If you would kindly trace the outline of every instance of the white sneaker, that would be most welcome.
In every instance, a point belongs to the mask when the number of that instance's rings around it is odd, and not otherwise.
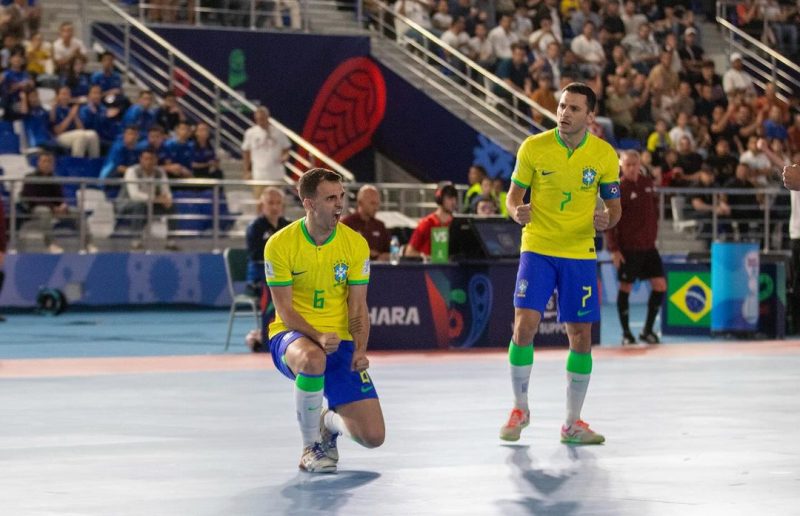
[[[604,436],[590,429],[588,424],[580,419],[568,426],[564,424],[561,429],[561,442],[569,444],[602,444],[605,440]]]
[[[500,439],[507,441],[516,441],[520,439],[521,431],[530,424],[530,410],[524,411],[518,408],[514,408],[511,412],[507,423],[501,427],[500,434]]]
[[[326,426],[324,422],[325,414],[330,410],[327,408],[323,408],[320,419],[320,429],[321,441],[320,443],[323,450],[330,459],[337,463],[339,459],[337,444],[338,433],[331,432]]]
[[[99,250],[97,246],[93,244],[87,244],[86,247],[86,251],[90,254],[96,254],[100,251]]]
[[[62,254],[64,251],[64,249],[58,245],[54,243],[52,243],[48,245],[47,250],[50,254]]]
[[[304,471],[311,473],[335,473],[337,468],[336,463],[331,458],[327,456],[320,443],[315,443],[311,446],[305,447],[299,463],[299,468]]]

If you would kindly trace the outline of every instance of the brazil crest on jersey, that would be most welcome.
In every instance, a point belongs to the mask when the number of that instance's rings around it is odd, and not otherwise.
[[[520,146],[511,180],[521,188],[531,188],[531,221],[523,229],[521,250],[557,257],[580,259],[596,258],[594,242],[595,233],[593,220],[598,194],[605,200],[619,198],[619,159],[615,150],[607,142],[587,132],[582,142],[571,152],[558,135],[557,128],[527,138]]]
[[[360,234],[340,222],[325,243],[317,245],[307,231],[304,218],[290,224],[270,237],[264,251],[266,281],[269,286],[292,286],[292,301],[294,309],[312,326],[320,332],[336,332],[342,340],[352,340],[348,320],[348,285],[368,284],[370,271],[369,250],[367,242]],[[269,328],[269,338],[288,329],[277,314]]]

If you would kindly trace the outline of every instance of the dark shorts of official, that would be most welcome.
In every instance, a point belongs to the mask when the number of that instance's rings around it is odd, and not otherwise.
[[[595,259],[575,259],[555,257],[527,251],[521,253],[514,294],[514,307],[537,310],[543,315],[554,290],[557,290],[558,308],[558,321],[573,323],[595,322],[600,320],[599,291],[597,271],[597,263]]]
[[[641,251],[621,251],[624,258],[625,262],[620,265],[618,272],[618,280],[622,282],[631,283],[635,282],[637,279],[644,280],[653,278],[664,277],[664,273],[663,264],[660,255],[656,249]]]
[[[328,401],[329,408],[333,409],[340,405],[371,398],[378,398],[378,394],[367,371],[360,372],[351,370],[353,353],[355,348],[354,342],[342,340],[336,352],[327,355],[323,394]],[[290,344],[304,335],[295,331],[287,331],[275,335],[269,342],[269,347],[275,367],[287,378],[294,380],[295,376],[285,361],[285,354]]]

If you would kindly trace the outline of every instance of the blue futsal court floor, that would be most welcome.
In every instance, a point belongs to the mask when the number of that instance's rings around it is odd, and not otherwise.
[[[496,435],[510,408],[511,395],[507,359],[502,351],[373,354],[371,372],[380,394],[388,426],[385,446],[369,451],[342,441],[338,474],[319,477],[297,472],[300,447],[290,382],[275,372],[266,355],[248,354],[242,342],[248,319],[237,319],[233,351],[222,356],[227,312],[215,311],[68,312],[56,318],[14,313],[0,327],[0,512],[5,515],[411,515],[708,515],[797,514],[800,503],[800,447],[793,431],[800,426],[798,383],[800,344],[792,340],[772,342],[689,341],[667,337],[660,347],[620,349],[614,307],[605,307],[603,333],[604,344],[596,348],[594,372],[583,415],[608,441],[600,447],[570,447],[557,441],[565,406],[564,350],[537,350],[531,384],[533,420],[516,446],[501,442]],[[641,321],[641,307],[635,307],[631,319]]]

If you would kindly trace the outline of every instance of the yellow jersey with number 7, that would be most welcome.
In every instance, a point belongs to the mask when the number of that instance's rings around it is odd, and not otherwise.
[[[595,232],[593,220],[598,194],[604,199],[619,198],[619,158],[613,147],[603,140],[587,132],[580,144],[572,152],[561,139],[556,128],[529,137],[522,143],[518,151],[516,164],[511,180],[521,188],[530,188],[531,220],[523,229],[521,250],[556,257],[579,259],[597,258],[594,243]]]
[[[266,282],[271,287],[292,286],[292,306],[310,325],[320,332],[336,332],[342,340],[353,340],[349,331],[348,312],[348,289],[350,285],[368,284],[370,271],[369,250],[367,242],[360,234],[340,222],[327,241],[320,245],[316,244],[307,231],[304,218],[290,224],[270,237],[264,249],[264,262]],[[269,327],[269,338],[288,329],[278,314]]]

